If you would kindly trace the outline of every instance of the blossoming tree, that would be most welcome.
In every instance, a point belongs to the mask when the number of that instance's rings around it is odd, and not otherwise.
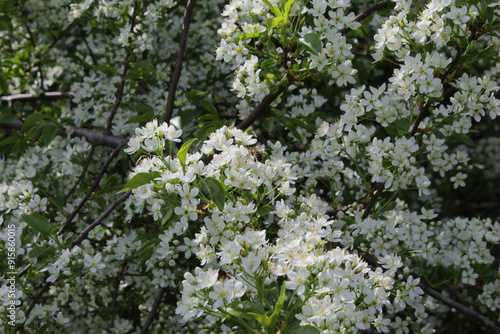
[[[4,333],[306,333],[470,333],[479,331],[500,334],[500,151],[499,48],[500,4],[489,0],[370,1],[352,0],[119,0],[5,0],[0,3],[0,191],[0,211],[3,283],[0,294]]]

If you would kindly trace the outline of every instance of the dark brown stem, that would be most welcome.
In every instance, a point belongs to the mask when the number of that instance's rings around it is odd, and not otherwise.
[[[107,169],[116,156],[118,155],[122,148],[126,145],[127,141],[124,140],[118,147],[117,146],[104,162],[101,167],[91,187],[79,204],[75,209],[69,216],[59,231],[57,235],[61,235],[74,218],[83,207],[97,188]]]
[[[383,8],[394,5],[394,2],[393,2],[389,0],[385,0],[375,4],[373,6],[368,8],[361,13],[357,15],[354,19],[355,22],[359,22],[361,21],[376,11]],[[341,34],[345,34],[353,29],[346,27],[339,31]]]
[[[480,313],[450,298],[445,296],[436,290],[422,283],[419,283],[418,286],[427,294],[439,300],[466,315],[471,316],[477,320],[482,324],[492,330],[491,334],[500,334],[500,328],[492,321]]]
[[[28,319],[31,312],[36,305],[43,294],[49,289],[52,284],[51,282],[47,282],[33,299],[30,305],[26,311],[25,314],[25,319]],[[16,331],[22,331],[24,326],[21,324],[20,324],[16,327]]]
[[[115,209],[119,205],[123,202],[130,196],[132,192],[128,191],[121,196],[110,205],[103,214],[97,218],[94,222],[85,228],[80,234],[71,244],[69,247],[70,250],[83,241],[91,230],[102,223]]]
[[[285,91],[285,86],[280,86],[276,92],[267,95],[263,99],[246,118],[237,125],[237,129],[245,130],[253,124],[259,117],[269,106],[273,102]]]
[[[82,172],[73,186],[68,192],[65,197],[63,206],[64,205],[66,204],[73,193],[77,188],[85,176],[91,163],[94,152],[95,152],[96,146],[92,145],[90,151],[89,151],[87,160]]]
[[[381,182],[383,183],[378,183],[378,184],[372,196],[363,213],[361,218],[364,219],[368,218],[374,206],[381,195],[384,189],[385,183]]]
[[[448,77],[457,66],[462,56],[466,51],[466,47],[462,45],[457,51],[457,53],[451,62],[443,73],[439,75],[439,78],[443,84],[443,86],[448,85],[447,81]],[[431,106],[431,100],[428,100],[424,106],[419,109],[419,113],[410,133],[412,136],[416,134],[418,130],[419,125],[428,114],[429,110]],[[470,27],[470,34],[468,40],[469,43],[479,38],[476,33],[481,29],[481,25]],[[443,87],[443,91],[445,91],[447,87]]]
[[[163,287],[158,290],[158,291],[156,295],[154,303],[147,319],[141,331],[141,334],[144,334],[148,332],[151,325],[156,315],[158,309],[160,305],[163,298],[163,296],[166,290],[167,289]]]
[[[127,53],[127,58],[121,76],[121,81],[117,91],[115,95],[115,102],[106,123],[105,134],[111,134],[112,124],[117,111],[120,106],[123,99],[126,80],[125,78],[129,70],[131,61],[130,57],[130,53]]]
[[[170,122],[173,112],[175,100],[176,92],[178,84],[182,70],[182,66],[185,52],[188,33],[191,20],[191,16],[196,2],[195,0],[188,0],[184,13],[184,20],[183,20],[181,36],[179,42],[175,66],[173,74],[169,84],[167,102],[164,117],[164,121],[168,123]]]

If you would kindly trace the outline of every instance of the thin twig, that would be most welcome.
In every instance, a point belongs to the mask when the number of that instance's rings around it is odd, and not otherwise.
[[[52,284],[51,282],[46,282],[46,283],[38,293],[33,299],[30,305],[26,311],[25,314],[25,319],[27,320],[34,307],[35,307],[42,295],[49,289]],[[16,331],[20,331],[22,330],[24,326],[23,324],[19,324],[16,328]]]
[[[262,100],[246,118],[237,125],[237,129],[245,130],[253,124],[257,119],[269,106],[273,102],[285,91],[285,86],[279,86],[277,92],[269,94],[262,99]]]
[[[161,287],[158,291],[156,295],[154,303],[151,309],[148,317],[141,331],[141,334],[143,334],[147,333],[156,315],[158,309],[160,305],[163,298],[164,293],[165,293],[166,289],[165,287]]]
[[[368,8],[356,16],[353,21],[355,22],[359,22],[361,21],[376,11],[383,8],[393,5],[395,5],[395,3],[389,0],[385,0],[375,4],[372,6]],[[345,34],[348,32],[352,30],[352,28],[346,27],[345,27],[339,31],[341,34]]]
[[[121,196],[110,205],[103,214],[97,218],[94,222],[85,228],[80,234],[71,244],[69,247],[70,250],[83,241],[91,230],[102,223],[109,215],[119,205],[123,202],[131,195],[132,191],[128,191]]]
[[[493,330],[492,334],[500,334],[500,328],[492,321],[480,313],[455,300],[445,296],[441,293],[433,288],[421,282],[421,278],[418,286],[427,294],[434,298],[439,300],[447,305],[452,307],[466,315],[472,316],[480,322],[485,326]],[[378,262],[376,258],[372,255],[368,254],[364,254],[359,248],[356,248],[360,256],[369,264],[374,267],[378,267]],[[401,275],[406,281],[408,278],[399,268],[396,272],[397,275]],[[419,278],[414,275],[413,276],[415,278]]]
[[[123,262],[120,272],[117,276],[116,279],[116,284],[113,293],[112,297],[111,318],[110,328],[114,328],[115,314],[116,302],[118,297],[120,285],[120,282],[123,276],[125,268],[126,268],[126,262]]]
[[[78,237],[72,242],[68,249],[71,250],[77,245],[83,241],[91,230],[100,224],[108,217],[111,212],[115,210],[117,206],[123,202],[129,197],[132,192],[128,191],[112,203],[101,216],[98,217],[95,221],[82,231]],[[25,313],[25,319],[28,319],[31,312],[41,297],[49,288],[52,284],[52,282],[47,282],[38,293],[34,298],[30,305]],[[19,324],[17,328],[18,331],[23,328],[23,324]]]
[[[125,77],[126,77],[130,67],[130,62],[131,62],[129,53],[127,53],[126,58],[127,58],[121,76],[121,81],[117,91],[115,95],[115,102],[106,123],[105,134],[112,134],[111,130],[113,125],[113,121],[117,111],[120,106],[123,99],[126,81]]]
[[[98,187],[100,182],[109,166],[114,159],[120,152],[123,146],[127,144],[127,140],[123,140],[121,144],[117,147],[112,152],[103,163],[91,187],[79,204],[68,217],[67,219],[59,231],[57,235],[61,235],[74,218],[80,211],[88,200],[89,200],[91,196]]]
[[[419,283],[418,286],[427,294],[458,310],[462,313],[473,317],[477,320],[482,324],[492,330],[491,334],[500,334],[500,328],[492,321],[480,313],[468,307],[463,304],[443,295],[439,292],[430,287],[423,283]]]
[[[165,122],[169,123],[172,116],[174,107],[176,92],[181,73],[187,41],[187,37],[191,19],[192,12],[196,2],[195,0],[188,0],[184,13],[184,20],[183,20],[181,36],[179,42],[175,66],[173,74],[169,84],[167,102],[164,117]]]
[[[89,45],[86,37],[80,24],[78,27],[78,28],[81,36],[83,40],[87,50],[88,51],[91,58],[92,62],[94,66],[98,65],[97,59],[96,58],[92,50]]]
[[[453,59],[446,69],[439,77],[444,86],[446,85],[449,86],[449,83],[446,83],[449,76],[456,67],[460,59],[465,52],[467,47],[463,46],[458,49],[457,53]],[[432,104],[430,99],[419,109],[419,113],[410,133],[411,137],[417,133],[420,124],[427,115]],[[483,25],[479,25],[477,26],[472,26],[470,29],[470,34],[468,38],[469,43],[479,38],[477,33]],[[444,92],[447,87],[442,87]]]
[[[77,188],[85,176],[91,163],[94,152],[95,152],[96,146],[92,145],[90,151],[89,151],[87,160],[82,172],[73,186],[68,192],[65,197],[63,205],[64,206],[67,202],[73,193]]]

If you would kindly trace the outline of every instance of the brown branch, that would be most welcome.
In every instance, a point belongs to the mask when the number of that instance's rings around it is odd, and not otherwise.
[[[279,86],[277,92],[269,94],[263,98],[263,99],[246,118],[237,125],[237,129],[245,130],[253,124],[257,119],[269,106],[273,102],[285,91],[285,86]]]
[[[363,20],[370,15],[376,11],[380,9],[394,5],[395,5],[395,3],[389,0],[385,0],[375,4],[372,6],[368,8],[356,16],[353,21],[355,22],[359,22]],[[338,31],[342,34],[345,34],[352,30],[351,28],[345,27],[342,29]]]
[[[89,151],[86,163],[80,175],[77,179],[77,180],[73,186],[68,192],[65,197],[63,204],[63,206],[66,205],[66,204],[73,193],[77,188],[87,173],[89,167],[96,148],[96,146],[92,145],[90,151]]]
[[[156,295],[154,303],[151,310],[150,311],[148,318],[145,323],[141,331],[141,334],[144,334],[148,332],[151,325],[156,315],[158,309],[160,305],[164,294],[166,290],[166,288],[165,287],[161,287],[158,291]]]
[[[445,296],[441,293],[433,288],[420,281],[418,285],[424,292],[434,298],[439,300],[444,303],[454,308],[464,314],[473,317],[485,326],[491,329],[493,334],[500,334],[500,328],[492,321],[480,313],[475,310],[470,308],[459,302],[455,300]],[[359,248],[356,248],[360,256],[369,264],[374,267],[377,267],[378,265],[377,259],[372,255],[366,254],[362,254]],[[398,269],[396,272],[396,275],[401,275],[406,280],[409,278],[405,275],[404,275],[402,271]]]
[[[433,297],[454,308],[464,314],[471,316],[477,320],[482,324],[492,330],[491,334],[500,334],[500,328],[492,321],[480,313],[468,307],[463,304],[443,295],[439,292],[430,287],[423,283],[419,283],[418,286],[427,294]]]
[[[126,82],[126,76],[129,70],[131,60],[129,51],[126,56],[127,59],[124,66],[123,71],[121,75],[121,81],[117,91],[115,95],[115,102],[106,123],[105,134],[111,134],[112,123],[120,105],[123,99],[125,86]]]
[[[366,206],[361,218],[364,219],[368,218],[374,206],[380,197],[383,192],[385,184],[386,183],[382,182],[380,184],[379,182],[374,192],[370,201]]]
[[[69,247],[70,250],[83,241],[91,230],[102,223],[109,215],[119,205],[123,202],[131,195],[132,191],[128,191],[121,196],[116,200],[107,208],[105,212],[100,215],[97,219],[83,230],[77,238],[73,241]]]
[[[174,71],[169,85],[168,92],[167,102],[164,117],[165,122],[169,123],[172,116],[174,107],[176,92],[181,73],[187,41],[187,37],[191,19],[192,12],[196,2],[196,0],[188,0],[184,13],[184,20],[183,20],[181,36],[179,42],[177,53],[176,61]]]
[[[25,314],[25,319],[27,320],[34,307],[35,307],[42,295],[49,289],[52,284],[51,282],[46,282],[46,283],[38,293],[33,299],[30,305],[26,311]],[[20,324],[16,326],[16,331],[21,332],[24,328],[24,324]]]
[[[91,196],[98,187],[100,182],[109,166],[114,159],[120,152],[123,146],[127,144],[127,140],[123,140],[121,145],[117,146],[104,162],[101,167],[91,187],[79,204],[73,211],[69,216],[59,231],[57,235],[61,235],[74,218],[80,211],[88,200],[89,200]]]
[[[89,232],[98,225],[102,223],[116,207],[127,199],[130,195],[132,191],[128,191],[112,203],[101,216],[98,217],[95,221],[82,231],[78,237],[72,242],[68,249],[71,250],[85,239]],[[46,283],[34,298],[30,305],[25,313],[25,319],[28,319],[31,312],[43,294],[49,289],[53,282],[46,282]],[[23,329],[23,324],[19,324],[16,329],[18,331]]]
[[[443,73],[439,75],[439,78],[443,84],[443,86],[448,85],[449,87],[449,83],[446,83],[450,74],[455,68],[457,66],[460,59],[466,50],[466,46],[461,46],[463,47],[458,48],[457,53],[451,62]],[[411,137],[416,134],[419,126],[423,119],[427,116],[432,103],[431,100],[428,100],[425,105],[419,108],[419,113],[410,133]],[[470,34],[468,38],[469,43],[479,38],[478,31],[480,31],[482,24],[478,24],[480,25],[470,27]],[[447,87],[443,87],[443,91],[445,91]]]

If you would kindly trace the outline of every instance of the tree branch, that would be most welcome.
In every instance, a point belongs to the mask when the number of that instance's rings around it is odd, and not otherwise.
[[[160,304],[161,304],[162,299],[164,294],[167,288],[161,287],[157,293],[155,299],[154,303],[147,319],[141,331],[141,334],[144,334],[148,332],[151,325],[155,317]]]
[[[182,26],[182,30],[178,48],[175,66],[173,74],[169,85],[168,92],[167,102],[164,117],[164,121],[168,123],[170,122],[173,112],[174,106],[177,87],[180,79],[186,46],[187,38],[191,17],[196,1],[194,0],[188,0],[184,13],[184,18]]]
[[[263,99],[246,118],[237,125],[237,129],[245,130],[253,124],[257,119],[269,106],[273,102],[285,91],[285,86],[279,86],[277,92],[266,95]]]
[[[69,247],[70,250],[83,241],[91,230],[102,223],[111,213],[115,208],[123,202],[131,195],[132,191],[128,191],[121,196],[110,205],[103,214],[97,218],[94,222],[85,228],[80,234],[71,244]]]
[[[388,7],[396,4],[390,0],[386,0],[375,4],[372,6],[368,8],[356,16],[353,21],[355,22],[359,22],[363,20],[370,15],[376,11],[382,8]],[[345,27],[339,31],[341,34],[345,34],[352,30],[351,28]]]
[[[113,150],[113,151],[104,162],[101,167],[91,187],[79,204],[73,211],[69,216],[57,234],[60,235],[64,232],[67,227],[89,199],[94,192],[98,187],[101,180],[110,164],[119,153],[121,151],[122,147],[126,145],[128,141],[123,140],[121,144]]]
[[[419,283],[418,286],[427,294],[458,310],[462,313],[473,317],[477,320],[482,324],[492,330],[491,334],[500,334],[500,328],[492,321],[483,315],[476,311],[450,298],[443,295],[439,292],[430,287],[423,283]]]

